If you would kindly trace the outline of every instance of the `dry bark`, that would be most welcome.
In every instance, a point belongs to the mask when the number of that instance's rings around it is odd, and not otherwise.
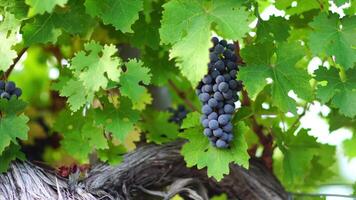
[[[187,168],[183,159],[179,152],[180,148],[183,143],[179,141],[160,146],[154,145],[146,145],[138,148],[133,152],[126,155],[123,163],[117,166],[111,166],[104,164],[94,165],[83,180],[78,180],[75,175],[71,175],[69,179],[65,179],[55,175],[54,171],[49,170],[35,165],[29,162],[14,162],[8,172],[0,175],[0,200],[6,200],[19,199],[23,200],[36,199],[76,199],[80,200],[109,199],[169,199],[176,194],[180,194],[191,199],[204,200],[213,194],[226,193],[230,199],[255,200],[263,199],[264,200],[269,199],[278,200],[287,199],[287,194],[276,178],[270,173],[268,169],[257,160],[250,160],[250,170],[244,169],[235,165],[230,165],[231,173],[220,182],[206,176],[205,170],[199,170],[192,168]]]

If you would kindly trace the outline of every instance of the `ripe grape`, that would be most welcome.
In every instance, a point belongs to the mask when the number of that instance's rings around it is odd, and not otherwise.
[[[19,88],[17,88],[15,83],[11,81],[6,82],[2,80],[0,80],[0,97],[1,99],[5,99],[9,100],[11,98],[17,98],[21,96],[22,94],[22,90]]]
[[[237,74],[239,70],[236,62],[238,58],[235,54],[235,45],[231,43],[230,44],[225,40],[220,40],[214,36],[211,40],[214,46],[209,49],[209,53],[210,61],[208,65],[208,73],[200,82],[197,87],[196,93],[203,104],[201,122],[204,128],[204,135],[208,138],[212,145],[218,148],[229,148],[233,139],[233,126],[231,121],[235,108],[235,102],[238,101],[238,97],[237,93],[242,89],[242,82],[236,80]]]

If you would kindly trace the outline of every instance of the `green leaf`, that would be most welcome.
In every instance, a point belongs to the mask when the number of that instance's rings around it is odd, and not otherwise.
[[[345,155],[350,158],[352,158],[356,157],[356,147],[355,149],[356,142],[356,138],[355,133],[352,138],[344,141],[343,143],[343,147]]]
[[[97,151],[98,156],[101,161],[109,163],[111,165],[115,165],[120,164],[123,160],[124,159],[123,155],[127,152],[126,148],[122,145],[115,145],[110,142],[109,144],[109,148],[107,149],[101,149]]]
[[[15,15],[16,18],[20,20],[26,18],[28,14],[29,8],[29,6],[22,0],[10,0],[12,1],[4,0],[0,0],[0,7],[2,7],[8,12],[14,15]]]
[[[239,3],[233,0],[222,1],[216,0],[203,2],[196,0],[191,1],[187,0],[173,0],[165,4],[162,18],[160,31],[161,41],[164,44],[173,44],[170,58],[176,58],[178,62],[177,64],[184,76],[186,76],[194,87],[207,72],[207,65],[209,58],[208,53],[208,49],[211,45],[209,42],[212,29],[225,38],[234,40],[241,39],[248,30],[249,19],[249,15]]]
[[[42,14],[46,12],[51,13],[52,11],[57,5],[62,7],[66,4],[68,0],[44,0],[46,1],[40,0],[25,0],[26,4],[27,4],[31,7],[30,12],[32,12],[34,14]]]
[[[0,61],[0,71],[5,71],[13,64],[13,60],[17,57],[17,53],[13,48],[13,46],[17,44],[19,42],[16,37],[16,35],[19,31],[20,21],[16,20],[13,14],[6,13],[3,20],[1,21],[0,22],[0,40],[2,44],[0,48],[0,57],[2,58]]]
[[[325,54],[331,56],[335,56],[336,62],[340,64],[343,68],[347,69],[352,68],[356,59],[356,50],[352,47],[356,45],[356,41],[354,36],[356,33],[356,16],[350,17],[345,17],[340,20],[338,15],[334,14],[328,17],[325,13],[322,13],[313,20],[309,25],[315,30],[310,33],[309,40],[309,45],[313,53],[317,55],[320,54]]]
[[[86,43],[84,47],[85,50],[78,53],[76,55],[71,61],[71,66],[75,73],[78,74],[79,79],[88,92],[93,92],[97,91],[101,88],[106,89],[109,80],[118,81],[120,76],[121,70],[119,67],[121,64],[121,60],[116,56],[117,50],[114,45],[105,45],[103,48],[100,44],[93,42]]]
[[[61,29],[57,28],[56,25],[56,17],[54,13],[50,13],[52,14],[47,14],[34,17],[27,21],[27,23],[23,26],[21,30],[23,35],[23,39],[26,46],[28,46],[39,43],[44,43],[42,44],[51,43],[55,43],[57,40],[58,36],[62,33]]]
[[[16,98],[11,98],[10,100],[4,99],[0,99],[0,110],[3,114],[10,115],[15,115],[19,113],[24,111],[24,110],[27,105],[25,102],[20,100]]]
[[[25,155],[21,152],[21,148],[19,145],[15,145],[12,143],[11,145],[6,148],[4,152],[0,153],[0,174],[3,173],[5,173],[8,169],[9,166],[11,162],[17,159],[23,160],[25,159]]]
[[[151,102],[143,101],[142,102],[142,98],[147,97],[148,90],[143,86],[139,84],[142,83],[147,85],[150,83],[151,77],[150,71],[148,68],[144,67],[142,62],[134,59],[132,59],[125,63],[126,69],[126,71],[121,75],[120,80],[120,91],[122,95],[128,97],[136,106],[140,107],[141,104],[145,105]]]
[[[273,46],[270,44],[259,44],[248,47],[243,50],[242,55],[246,60],[247,66],[241,68],[238,77],[238,79],[242,80],[250,96],[255,99],[259,92],[268,84],[266,80],[267,78],[271,78],[273,80],[272,84],[272,90],[271,92],[273,103],[283,111],[288,112],[296,113],[296,102],[292,98],[288,96],[289,91],[293,90],[299,97],[310,101],[312,97],[312,89],[309,82],[310,78],[306,70],[295,67],[295,65],[304,55],[303,47],[296,43],[282,43],[277,47],[276,54],[277,58],[274,64],[271,61]]]
[[[143,4],[142,0],[129,0],[131,1],[123,0],[104,0],[100,1],[94,0],[86,0],[85,4],[87,12],[88,13],[93,16],[99,16],[103,20],[104,24],[110,24],[114,26],[116,30],[119,30],[123,32],[132,32],[131,26],[135,21],[139,19],[139,13],[143,8]]]
[[[242,166],[247,168],[249,165],[249,156],[247,152],[247,145],[244,138],[244,134],[247,128],[242,122],[238,123],[234,128],[234,139],[231,144],[231,149],[219,149],[212,146],[209,142],[207,138],[203,134],[203,130],[197,117],[190,117],[185,120],[190,122],[185,122],[182,124],[192,124],[192,120],[196,121],[195,122],[196,126],[185,130],[182,136],[190,141],[184,144],[182,148],[181,153],[183,155],[188,167],[191,167],[196,165],[198,169],[203,169],[201,168],[207,167],[208,176],[214,178],[219,181],[223,178],[224,175],[229,174],[229,164],[234,163]]]
[[[27,123],[30,119],[23,114],[22,114],[18,116],[14,115],[3,116],[0,120],[0,139],[1,137],[0,144],[0,154],[2,153],[7,146],[9,146],[11,141],[16,144],[17,142],[17,138],[19,139],[26,140],[28,136],[27,134],[29,130]]]
[[[259,42],[264,42],[271,41],[276,40],[274,41],[280,42],[285,41],[289,36],[290,26],[285,18],[281,17],[277,17],[271,16],[269,20],[267,21],[259,21],[257,28],[257,32],[256,34],[257,36],[256,41]]]
[[[352,187],[353,191],[353,195],[356,196],[356,183],[355,184],[354,183]]]
[[[159,112],[151,110],[147,110],[144,116],[143,115],[144,122],[140,126],[143,131],[147,131],[148,132],[147,136],[147,140],[150,142],[155,142],[153,143],[161,144],[167,142],[173,141],[178,138],[179,131],[179,127],[177,124],[169,122],[169,119],[171,115],[171,113],[167,112]]]
[[[126,98],[121,98],[119,108],[115,108],[112,104],[105,104],[104,110],[95,110],[95,115],[94,117],[97,124],[103,125],[106,131],[111,133],[118,139],[122,142],[125,141],[126,136],[132,131],[134,130],[134,126],[140,118],[139,112],[132,109],[132,105],[130,101]]]
[[[276,1],[275,6],[280,10],[285,10],[287,14],[291,15],[305,13],[303,12],[309,11],[315,9],[320,9],[321,7],[326,10],[328,10],[329,6],[328,0],[313,1],[307,0],[297,0],[299,1],[291,0],[285,0],[281,1]],[[292,2],[297,2],[297,6],[292,6]]]
[[[86,91],[86,89],[81,81],[73,79],[72,79],[68,81],[67,81],[65,85],[61,88],[60,95],[63,96],[68,97],[68,102],[70,106],[70,109],[74,112],[78,111],[82,106],[92,101],[94,97],[94,93],[88,94]]]
[[[348,117],[352,117],[356,116],[356,107],[353,105],[356,100],[356,69],[351,69],[345,72],[347,76],[345,81],[341,80],[338,70],[332,66],[328,71],[324,66],[315,71],[315,75],[316,75],[315,79],[321,83],[326,81],[327,83],[326,85],[324,84],[317,86],[317,96],[321,101],[322,103],[326,103],[330,101],[332,106],[338,108],[340,113]]]

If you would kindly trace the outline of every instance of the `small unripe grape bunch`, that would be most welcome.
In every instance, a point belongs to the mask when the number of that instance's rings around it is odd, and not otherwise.
[[[11,81],[7,81],[0,80],[0,99],[6,99],[8,100],[12,98],[17,98],[21,96],[22,94],[22,90],[19,88],[17,88],[15,83]]]
[[[237,92],[242,90],[242,85],[241,81],[237,81],[236,78],[238,72],[237,57],[235,54],[235,45],[224,40],[220,40],[214,36],[212,39],[213,47],[209,49],[210,53],[210,61],[208,65],[208,73],[200,82],[196,90],[196,93],[203,105],[202,110],[201,122],[204,128],[204,135],[208,137],[212,145],[218,148],[226,148],[230,147],[230,144],[233,139],[233,133],[232,116],[235,110],[235,102],[238,101],[238,96]]]

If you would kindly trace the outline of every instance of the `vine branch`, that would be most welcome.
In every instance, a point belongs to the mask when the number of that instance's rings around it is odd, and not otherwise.
[[[9,76],[18,62],[26,51],[27,51],[28,47],[23,48],[20,52],[19,52],[17,57],[14,59],[13,63],[5,73],[4,71],[2,78],[0,79],[4,80],[7,80]]]

